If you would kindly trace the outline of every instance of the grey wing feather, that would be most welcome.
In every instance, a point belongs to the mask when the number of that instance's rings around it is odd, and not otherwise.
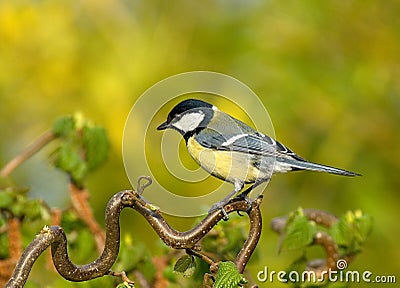
[[[258,132],[247,134],[223,135],[207,128],[195,136],[198,142],[205,147],[218,150],[241,152],[253,155],[271,157],[275,157],[278,165],[282,169],[280,172],[284,171],[285,172],[293,170],[307,170],[318,171],[348,176],[356,176],[360,174],[338,168],[328,166],[309,162],[304,159],[282,144],[268,136]]]
[[[249,134],[223,135],[213,130],[205,129],[196,136],[196,140],[202,145],[208,148],[220,150],[240,152],[263,156],[282,157],[293,157],[298,160],[304,160],[293,152],[287,147],[268,136],[257,132]]]
[[[275,142],[272,138],[258,134],[247,134],[237,135],[230,139],[228,139],[220,146],[232,151],[247,153],[256,155],[265,156],[274,156],[276,153],[276,149]]]

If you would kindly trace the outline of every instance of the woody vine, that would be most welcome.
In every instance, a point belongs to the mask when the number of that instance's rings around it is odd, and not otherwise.
[[[157,208],[146,201],[142,195],[146,187],[151,185],[151,177],[139,177],[136,190],[127,190],[116,193],[109,201],[105,211],[105,231],[95,220],[88,199],[90,194],[84,185],[84,178],[106,161],[109,144],[105,130],[78,115],[63,117],[55,121],[53,127],[7,164],[0,172],[1,183],[0,194],[1,240],[8,243],[7,248],[1,251],[0,272],[2,284],[6,287],[23,287],[28,279],[32,268],[39,256],[50,246],[51,253],[48,257],[61,277],[74,282],[87,281],[108,275],[116,279],[110,284],[119,287],[168,287],[168,283],[183,281],[175,275],[164,272],[173,271],[193,278],[190,283],[201,283],[205,287],[259,287],[245,269],[252,255],[258,252],[256,248],[262,232],[262,218],[260,208],[262,196],[250,204],[240,199],[232,199],[224,208],[227,213],[236,212],[240,215],[225,222],[221,211],[215,211],[206,215],[203,220],[188,231],[180,232],[171,227]],[[280,250],[305,249],[313,245],[321,245],[327,257],[316,260],[303,258],[303,268],[320,274],[324,271],[337,269],[336,264],[338,260],[345,259],[349,264],[360,251],[371,230],[372,224],[371,218],[359,211],[345,213],[343,217],[339,218],[324,211],[299,209],[286,216],[276,218],[271,221],[271,228],[281,236]],[[10,176],[17,167],[49,143],[58,140],[58,145],[50,155],[49,160],[56,167],[68,174],[70,180],[69,189],[72,209],[64,211],[49,207],[43,200],[29,199],[26,194],[27,190],[11,184]],[[120,213],[125,208],[133,209],[147,221],[161,240],[169,248],[162,257],[152,257],[135,248],[133,244],[121,242],[119,221]],[[67,250],[68,238],[63,225],[70,226],[72,222],[80,222],[75,227],[87,227],[100,255],[96,260],[84,265],[77,265],[73,263]],[[33,239],[23,252],[21,234],[25,222],[38,220],[48,223]],[[225,245],[231,247],[230,251],[217,248],[211,243],[223,234],[226,238]],[[229,233],[212,234],[217,229],[241,231],[232,239],[228,237]],[[249,230],[244,229],[243,222],[249,222]],[[330,286],[329,280],[325,278],[324,286]],[[140,234],[136,232],[135,237],[140,238]],[[121,270],[111,270],[112,266]],[[149,268],[149,261],[154,268]],[[83,229],[77,232],[84,234]]]

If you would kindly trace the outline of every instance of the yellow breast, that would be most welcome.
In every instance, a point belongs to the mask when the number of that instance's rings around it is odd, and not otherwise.
[[[260,171],[252,165],[250,157],[244,153],[227,151],[219,151],[207,148],[204,147],[194,140],[194,136],[188,139],[187,144],[188,152],[199,165],[205,170],[211,174],[223,180],[233,183],[239,181],[243,183],[253,183],[256,179],[260,177]]]

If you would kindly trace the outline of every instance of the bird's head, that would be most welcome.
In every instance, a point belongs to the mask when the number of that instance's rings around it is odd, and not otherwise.
[[[216,108],[216,107],[211,104],[201,100],[195,99],[187,99],[177,104],[169,113],[166,121],[157,127],[157,130],[164,130],[170,128],[175,129],[183,135],[194,131],[199,128],[207,126],[211,119]]]

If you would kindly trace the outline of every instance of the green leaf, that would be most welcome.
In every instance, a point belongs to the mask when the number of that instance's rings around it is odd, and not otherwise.
[[[242,285],[247,283],[247,281],[242,274],[241,275],[237,269],[237,268],[233,262],[228,261],[224,262],[220,262],[218,266],[218,269],[215,280],[214,288],[227,288],[242,287],[244,286]]]
[[[355,223],[357,230],[357,240],[361,243],[363,243],[368,237],[372,231],[373,224],[373,220],[371,216],[362,213],[362,211],[358,210],[354,212],[355,216]]]
[[[134,285],[132,284],[126,283],[128,282],[124,282],[119,284],[115,287],[118,288],[134,288]]]
[[[369,215],[363,214],[360,210],[353,212],[349,211],[336,222],[330,229],[330,233],[335,242],[342,248],[345,250],[345,253],[357,253],[361,251],[364,243],[368,237],[372,230],[372,219]]]
[[[44,208],[42,203],[41,200],[37,199],[33,199],[35,200],[31,200],[27,201],[27,202],[24,209],[24,213],[27,218],[31,221],[33,221],[44,216]]]
[[[101,164],[106,160],[109,149],[109,141],[105,129],[101,127],[93,125],[80,114],[78,113],[73,116],[67,116],[57,119],[53,126],[53,134],[62,139],[59,145],[52,154],[50,158],[54,166],[62,170],[67,173],[75,184],[81,185],[88,172],[95,170]]]
[[[78,231],[82,229],[87,229],[86,223],[85,225],[83,221],[83,220],[79,218],[75,211],[70,209],[71,210],[66,210],[62,215],[61,225],[64,229],[66,233],[68,233],[72,231]]]
[[[339,246],[349,247],[351,245],[352,237],[351,232],[352,228],[351,227],[344,217],[340,218],[337,222],[332,225],[330,229],[330,233],[336,244]]]
[[[87,166],[85,162],[79,153],[79,150],[70,143],[66,142],[61,145],[53,154],[53,164],[58,168],[62,170],[71,176],[72,180],[76,183],[81,183],[83,179],[86,175],[87,170]]]
[[[26,217],[29,221],[33,221],[39,219],[48,219],[49,214],[45,206],[41,200],[37,199],[29,199],[25,194],[24,190],[17,190],[9,188],[5,190],[0,190],[0,209],[5,209],[11,212],[13,216],[23,218],[21,217]]]
[[[317,227],[315,222],[311,221],[304,215],[303,211],[300,207],[298,210],[291,214],[286,224],[284,237],[280,249],[280,251],[292,250],[304,248],[310,244],[311,244],[317,231]]]
[[[174,266],[174,271],[178,273],[182,273],[184,277],[191,277],[193,274],[195,270],[196,266],[196,264],[194,256],[185,254],[181,257],[178,260]]]
[[[200,283],[204,280],[204,276],[206,273],[210,273],[210,265],[205,261],[201,259],[196,259],[196,268],[195,272],[192,277],[191,280],[196,281],[194,282]]]
[[[14,202],[9,208],[13,216],[21,218],[19,217],[21,217],[25,215],[25,207],[26,207],[29,200],[24,196],[20,195],[16,195]]]
[[[107,135],[105,129],[101,127],[97,126],[85,126],[82,131],[83,135],[83,144],[85,151],[85,158],[87,162],[88,168],[90,171],[95,169],[106,160],[108,153],[109,147],[109,143]]]
[[[14,205],[15,200],[15,196],[12,192],[4,190],[1,190],[0,193],[0,209],[7,208],[9,208],[13,203]]]
[[[53,125],[53,129],[52,127],[53,134],[57,137],[66,137],[71,134],[75,131],[76,123],[76,122],[74,117],[70,115],[56,119]]]

